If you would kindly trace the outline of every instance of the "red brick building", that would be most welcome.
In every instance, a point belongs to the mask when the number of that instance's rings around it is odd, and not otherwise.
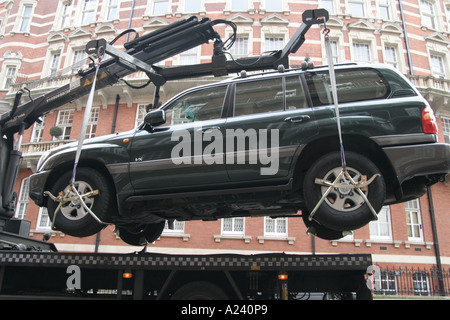
[[[142,35],[189,15],[232,20],[238,27],[237,41],[231,52],[235,57],[256,55],[282,47],[299,27],[303,10],[325,7],[330,13],[329,27],[335,63],[360,62],[391,64],[409,77],[431,104],[439,121],[439,139],[450,143],[450,0],[370,0],[320,0],[316,1],[282,0],[131,0],[36,0],[16,1],[0,1],[0,113],[9,110],[16,91],[25,85],[36,96],[73,80],[78,69],[85,64],[84,47],[89,40],[101,38],[111,40],[127,28],[134,28]],[[279,251],[308,254],[317,253],[372,253],[374,262],[384,270],[380,277],[383,284],[383,293],[404,293],[426,295],[439,293],[439,284],[435,276],[439,260],[446,275],[445,291],[449,296],[450,240],[446,231],[450,229],[449,182],[435,184],[428,194],[417,200],[384,208],[378,221],[356,231],[350,236],[338,241],[327,241],[308,236],[300,219],[239,218],[210,222],[179,222],[174,230],[167,230],[148,250],[154,252],[191,252],[204,253],[223,252],[246,253]],[[43,125],[36,124],[26,132],[23,141],[24,158],[16,188],[18,199],[16,216],[31,221],[31,236],[40,240],[45,232],[51,232],[51,241],[62,251],[134,252],[138,249],[124,244],[109,227],[96,236],[85,238],[74,238],[50,229],[50,224],[46,211],[38,208],[27,196],[28,177],[35,169],[38,158],[46,149],[78,139],[87,96],[47,114]],[[121,83],[97,91],[86,137],[91,137],[132,129],[144,116],[146,106],[153,100],[153,88],[134,90]],[[307,56],[317,65],[325,64],[324,42],[320,27],[314,26],[306,36],[307,40],[299,52],[291,57],[291,66],[300,65]],[[212,45],[205,45],[164,61],[164,66],[208,62],[212,54]],[[181,90],[220,79],[206,77],[168,83],[161,90],[161,101],[166,101]],[[139,84],[147,82],[144,74],[137,73],[127,78],[130,83]],[[400,289],[400,274],[406,270],[410,289]],[[50,127],[61,127],[64,133],[57,140],[50,135]],[[224,39],[232,30],[218,25],[217,29]],[[115,44],[119,49],[125,41],[125,37]],[[433,227],[432,210],[435,217]]]

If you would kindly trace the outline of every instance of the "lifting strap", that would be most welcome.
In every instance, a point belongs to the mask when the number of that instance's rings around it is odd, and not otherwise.
[[[62,206],[69,202],[76,201],[100,224],[106,224],[99,219],[92,210],[88,207],[84,201],[85,198],[91,197],[99,194],[98,189],[82,195],[81,196],[75,186],[76,173],[85,137],[87,126],[91,113],[96,86],[98,72],[102,58],[100,55],[95,63],[94,60],[95,68],[95,73],[91,89],[88,98],[85,111],[78,141],[71,181],[69,186],[57,196],[52,195],[49,191],[43,192],[46,194],[54,201],[59,203],[54,213],[52,221],[52,229],[54,229],[56,217]]]
[[[336,178],[334,182],[329,182],[322,179],[315,179],[315,183],[324,186],[328,186],[327,190],[324,194],[308,217],[311,222],[315,214],[323,202],[334,188],[352,188],[361,196],[372,212],[374,220],[378,220],[377,213],[362,190],[372,183],[379,174],[376,174],[367,181],[361,183],[354,181],[349,172],[348,174],[342,135],[342,131],[337,90],[336,78],[331,44],[329,36],[330,30],[327,26],[324,19],[324,28],[323,32],[325,40],[325,48],[329,69],[331,87],[335,110],[339,138],[341,162],[342,169],[340,173]],[[352,184],[341,184],[340,182],[342,178],[347,179]]]

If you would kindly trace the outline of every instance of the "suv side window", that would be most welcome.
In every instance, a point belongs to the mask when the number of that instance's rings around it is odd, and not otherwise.
[[[238,116],[261,113],[267,112],[280,111],[284,110],[284,105],[283,82],[282,77],[277,78],[237,83],[236,87],[235,106],[234,115]]]
[[[391,91],[387,81],[379,73],[372,69],[353,69],[351,70],[336,70],[336,78],[338,98],[340,103],[363,101],[380,99],[384,99],[388,97]],[[323,72],[311,72],[306,74],[307,81],[312,101],[314,106],[320,106],[329,105],[333,103],[329,73],[325,71]]]
[[[166,123],[162,126],[169,126],[179,124],[216,119],[221,118],[227,86],[223,85],[224,86],[217,86],[203,89],[188,93],[179,98],[163,109],[166,111]]]
[[[286,94],[285,92],[286,100],[286,110],[291,110],[307,108],[308,106],[302,86],[300,80],[299,76],[294,76],[285,78],[286,84]]]

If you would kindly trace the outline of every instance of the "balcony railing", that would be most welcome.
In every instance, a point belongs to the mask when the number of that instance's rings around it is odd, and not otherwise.
[[[420,90],[421,89],[434,89],[440,91],[441,91],[447,95],[450,90],[450,80],[441,78],[438,78],[431,76],[406,75],[412,83]]]
[[[75,140],[54,140],[56,141],[38,142],[24,143],[21,147],[21,151],[25,158],[26,157],[39,157],[45,152],[52,149],[66,144],[72,142],[77,141]]]

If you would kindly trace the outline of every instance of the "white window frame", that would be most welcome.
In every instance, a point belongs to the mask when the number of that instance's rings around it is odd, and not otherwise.
[[[56,126],[60,127],[62,130],[63,131],[61,137],[60,135],[59,139],[54,138],[54,140],[70,140],[70,136],[72,133],[72,128],[74,116],[74,109],[66,109],[64,110],[60,110],[58,113],[56,124]],[[72,113],[71,120],[70,122],[61,122],[61,115],[64,113]],[[65,139],[66,135],[67,128],[70,128],[70,133],[68,137],[66,138]]]
[[[234,44],[230,50],[230,54],[236,59],[236,58],[248,56],[250,52],[250,35],[248,34],[238,34],[236,40]]]
[[[81,8],[81,25],[89,25],[96,22],[96,17],[98,4],[98,0],[84,0],[80,2]],[[88,2],[86,1],[91,1],[94,3],[89,7],[87,7]],[[92,19],[87,19],[89,17]],[[95,1],[95,6],[94,4]]]
[[[17,199],[17,205],[15,214],[15,218],[20,219],[25,219],[27,211],[29,199],[29,185],[30,181],[29,177],[23,179],[21,185],[19,195]]]
[[[96,133],[98,128],[98,121],[100,113],[100,107],[98,106],[94,106],[96,107],[92,107],[91,112],[87,125],[85,136],[86,139],[92,138],[96,137]]]
[[[324,8],[328,11],[330,15],[336,15],[338,11],[339,7],[337,7],[336,0],[321,0],[320,8]]]
[[[372,221],[369,223],[370,237],[371,240],[392,240],[392,231],[391,220],[390,207],[388,206],[384,206],[378,214],[378,220]],[[382,229],[387,229],[387,235],[382,235],[380,234]]]
[[[151,16],[164,16],[172,13],[171,10],[171,1],[169,0],[152,0],[150,7],[151,8],[149,14]],[[162,2],[167,2],[167,12],[163,13],[162,11],[158,13],[155,13],[155,9],[156,3],[160,3]]]
[[[365,16],[369,13],[368,12],[366,5],[366,2],[368,1],[362,0],[347,0],[346,3],[346,11],[349,14],[353,17],[367,17]],[[356,13],[352,12],[352,5],[360,5],[362,9],[362,15],[354,14]]]
[[[42,122],[41,123],[37,122],[34,123],[32,134],[30,141],[32,143],[37,143],[42,141],[42,138],[44,133],[45,125],[46,115],[44,115],[40,118],[42,118]]]
[[[55,51],[51,52],[49,67],[48,74],[49,77],[56,77],[58,74],[59,69],[60,71],[61,57],[61,52],[59,51]]]
[[[353,41],[352,48],[353,61],[357,62],[370,63],[372,62],[372,54],[371,43],[367,42],[359,41]],[[367,60],[360,59],[360,52],[356,51],[362,46],[367,46],[367,50],[368,54],[369,55]]]
[[[263,9],[269,12],[282,12],[286,10],[286,7],[287,5],[284,0],[264,0]],[[269,8],[269,2],[272,2],[277,4],[281,4],[280,8],[272,8],[274,7]]]
[[[288,236],[288,218],[284,217],[273,219],[270,217],[265,216],[267,217],[264,217],[264,237],[279,238],[287,238]],[[278,232],[278,226],[281,222],[285,224],[285,232]],[[272,221],[274,225],[273,227],[275,231],[268,231],[268,226],[270,222],[271,225]]]
[[[450,117],[447,117],[441,116],[441,120],[442,124],[444,138],[446,143],[450,143]]]
[[[20,19],[19,30],[20,33],[29,33],[31,29],[31,23],[33,15],[34,8],[33,4],[25,3],[21,9],[22,11]],[[29,9],[29,13],[27,15],[27,9]]]
[[[377,0],[377,12],[378,18],[387,21],[391,21],[393,20],[392,3],[393,0]],[[388,10],[387,11],[387,13],[388,17],[382,17],[381,15],[382,9]]]
[[[429,296],[430,294],[430,288],[429,277],[427,273],[420,271],[418,271],[414,273],[413,272],[412,277],[414,293],[415,295],[424,296]],[[426,289],[423,288],[426,286]]]
[[[436,5],[435,1],[423,0],[419,0],[419,5],[421,16],[421,24],[422,26],[433,30],[438,29],[438,23]],[[428,9],[431,9],[431,12],[428,11]]]
[[[183,13],[197,13],[204,12],[206,11],[205,6],[205,1],[207,0],[195,0],[198,1],[198,8],[192,9],[189,8],[188,3],[191,3],[192,0],[185,0],[179,2],[179,7],[180,5],[179,11],[181,11]]]
[[[265,52],[282,50],[284,47],[286,42],[284,34],[265,34],[264,39],[264,50]]]
[[[406,219],[408,235],[408,241],[413,242],[423,242],[423,231],[422,220],[421,216],[420,203],[418,199],[414,199],[405,203],[405,207]],[[417,218],[417,223],[413,222],[414,214]],[[418,229],[418,234],[416,234],[415,227],[419,228]]]
[[[441,53],[430,52],[429,56],[430,64],[430,69],[434,77],[443,79],[447,79],[448,77],[447,72],[446,55]],[[441,70],[437,70],[437,68],[435,68],[436,64],[436,62],[440,63],[439,68]]]
[[[110,21],[117,20],[119,17],[120,8],[121,2],[120,0],[106,0],[105,4],[106,8],[105,13],[105,19],[106,21]],[[112,1],[116,2],[114,3],[112,3]]]
[[[385,64],[387,64],[395,68],[399,69],[399,56],[397,51],[397,47],[396,45],[386,44],[384,46],[384,60]],[[390,57],[389,50],[392,54],[393,51],[394,58]]]
[[[175,220],[174,223],[174,229],[169,229],[168,222],[166,219],[164,230],[163,228],[162,236],[175,235],[179,235],[184,234],[185,230],[185,221],[179,221]]]
[[[70,1],[63,1],[65,2],[61,2],[60,14],[59,16],[58,27],[60,27],[56,29],[64,29],[70,27],[70,20],[72,13],[73,7],[73,3]]]
[[[36,231],[44,232],[45,231],[51,231],[52,222],[49,215],[46,207],[41,207],[39,210],[38,217],[36,225]]]
[[[4,82],[2,87],[6,90],[9,90],[10,85],[14,84],[16,78],[17,72],[17,66],[13,65],[6,65],[5,76]]]
[[[141,124],[142,124],[147,113],[146,111],[147,109],[147,105],[143,104],[138,104],[137,107],[135,121],[135,128],[136,128]]]
[[[243,217],[239,217],[237,218],[227,218],[221,219],[221,235],[224,236],[244,236],[245,234],[245,218]],[[233,230],[224,230],[225,225],[227,221],[231,221],[231,229]],[[242,230],[236,230],[236,225],[241,222],[238,221],[242,219]]]

